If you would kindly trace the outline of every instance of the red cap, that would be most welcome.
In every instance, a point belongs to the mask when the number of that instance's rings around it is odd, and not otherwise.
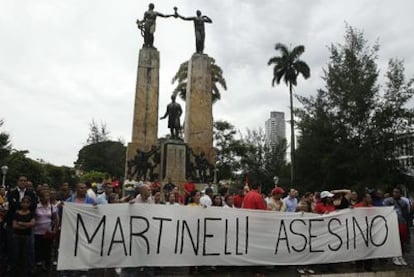
[[[280,187],[276,187],[278,188],[274,188],[272,191],[272,195],[275,194],[283,194],[285,191]]]

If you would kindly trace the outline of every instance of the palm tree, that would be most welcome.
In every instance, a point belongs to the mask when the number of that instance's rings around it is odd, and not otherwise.
[[[217,101],[221,99],[220,91],[217,84],[218,84],[225,90],[227,90],[226,82],[223,76],[223,72],[221,68],[216,64],[214,59],[210,58],[211,62],[212,80],[212,102],[213,104]],[[188,60],[187,62],[182,63],[179,68],[172,80],[173,85],[177,81],[178,83],[176,87],[173,92],[174,95],[179,95],[181,99],[185,101],[186,97],[187,80],[188,70]]]
[[[305,79],[310,78],[310,69],[308,65],[303,61],[299,59],[300,55],[305,51],[305,47],[302,45],[296,46],[291,52],[284,44],[278,43],[275,46],[275,50],[281,52],[281,56],[272,57],[268,62],[268,66],[274,64],[273,73],[272,85],[279,84],[283,77],[284,82],[289,86],[290,98],[291,129],[291,181],[293,185],[294,180],[295,146],[294,124],[293,107],[293,94],[292,96],[293,86],[297,86],[297,78],[300,73]]]

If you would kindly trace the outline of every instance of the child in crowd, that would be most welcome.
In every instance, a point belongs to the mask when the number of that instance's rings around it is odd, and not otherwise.
[[[18,276],[23,276],[30,275],[34,269],[33,261],[29,258],[33,256],[31,252],[33,247],[32,236],[32,228],[34,227],[35,223],[34,213],[29,210],[32,200],[29,196],[24,196],[21,201],[20,207],[13,216],[12,226],[13,230],[13,242],[14,244],[12,256],[12,269],[16,274]]]

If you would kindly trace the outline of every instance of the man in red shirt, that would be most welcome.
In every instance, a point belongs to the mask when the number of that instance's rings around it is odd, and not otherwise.
[[[243,202],[243,208],[248,209],[250,209],[267,210],[267,206],[261,194],[260,188],[260,184],[255,183],[250,185],[251,189],[245,196]]]
[[[369,193],[365,193],[364,196],[360,202],[354,205],[354,208],[363,207],[370,207],[374,206],[372,204],[372,198],[370,194]]]
[[[243,203],[244,197],[245,194],[243,189],[241,189],[238,194],[234,196],[234,206],[237,208],[241,208]]]
[[[191,197],[191,193],[195,190],[195,184],[193,183],[191,178],[189,178],[185,184],[183,186],[184,191],[185,195],[185,205],[186,205],[191,201],[189,201]]]
[[[366,192],[363,197],[361,201],[353,206],[354,208],[365,207],[372,207],[372,198],[370,194]],[[371,259],[367,259],[369,260],[361,260],[356,262],[356,263],[358,267],[363,267],[365,271],[372,271],[373,260]]]

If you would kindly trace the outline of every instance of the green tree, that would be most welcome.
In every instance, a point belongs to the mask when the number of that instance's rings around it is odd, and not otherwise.
[[[269,191],[274,186],[273,179],[274,176],[278,176],[282,182],[281,185],[286,185],[287,168],[285,156],[286,152],[286,141],[282,140],[272,147],[267,144],[264,132],[262,128],[256,129],[247,129],[246,134],[242,136],[242,141],[246,150],[244,154],[241,158],[242,176],[248,176],[248,179],[252,182],[257,182],[261,184],[263,191]]]
[[[82,182],[97,182],[100,180],[104,180],[106,177],[106,173],[97,171],[90,171],[81,175],[80,180]]]
[[[41,163],[40,163],[25,156],[29,151],[14,151],[3,161],[8,167],[7,177],[6,184],[11,186],[15,186],[19,176],[23,175],[27,176],[29,180],[33,182],[34,185],[41,184],[45,182],[45,172],[44,168]]]
[[[11,144],[9,138],[9,134],[3,131],[1,131],[0,134],[0,162],[1,162],[10,154],[11,148]],[[4,120],[0,120],[0,127],[2,127],[4,123]]]
[[[84,172],[93,171],[105,172],[106,173],[116,177],[123,176],[125,171],[125,167],[126,147],[122,143],[115,141],[104,141],[84,146],[79,152],[77,161],[75,163],[75,168],[76,168]]]
[[[294,181],[295,175],[295,132],[294,134],[295,127],[293,109],[293,86],[297,86],[297,79],[300,74],[306,79],[310,77],[310,69],[308,65],[303,61],[298,58],[304,53],[305,49],[304,45],[295,46],[291,52],[288,47],[280,43],[275,44],[275,50],[280,52],[282,56],[276,56],[269,59],[268,65],[274,65],[273,69],[273,73],[272,86],[279,84],[282,79],[284,80],[285,84],[289,86],[290,100],[290,108],[291,118],[290,122],[291,126],[291,183],[295,182]]]
[[[241,165],[240,163],[241,157],[245,156],[246,150],[245,144],[241,140],[236,138],[237,131],[233,125],[226,121],[215,121],[213,125],[213,132],[214,144],[216,148],[217,152],[217,158],[216,169],[219,171],[217,176],[218,180],[227,179],[232,179],[236,176],[234,175],[241,170]]]
[[[380,93],[378,81],[379,72],[376,63],[379,46],[375,43],[372,47],[364,38],[363,33],[347,25],[345,35],[345,43],[332,45],[329,49],[331,54],[328,65],[324,72],[323,80],[327,83],[325,88],[318,91],[317,97],[297,97],[304,107],[295,111],[299,118],[298,125],[300,132],[298,154],[298,170],[301,182],[313,188],[322,186],[328,188],[351,187],[360,189],[368,186],[379,185],[391,180],[392,170],[390,160],[398,145],[395,145],[395,135],[407,131],[412,121],[413,111],[405,106],[413,96],[412,80],[405,82],[403,62],[391,59],[386,77],[385,91]]]
[[[43,165],[45,177],[44,175],[44,182],[56,188],[61,184],[65,182],[67,182],[72,185],[74,185],[78,180],[75,173],[75,170],[72,168],[64,166],[56,166],[52,164],[48,163],[43,164]]]
[[[87,144],[92,144],[107,141],[109,141],[109,132],[107,129],[107,128],[106,124],[101,122],[100,127],[95,121],[93,119],[89,125],[90,130],[87,141]]]
[[[72,168],[61,166],[61,167],[46,163],[41,160],[34,160],[25,156],[30,152],[26,150],[18,150],[12,149],[8,134],[4,132],[0,132],[0,165],[8,165],[8,171],[6,177],[6,184],[14,187],[20,175],[25,175],[35,185],[46,183],[52,186],[56,186],[64,182],[68,182],[72,184],[76,182],[75,174]],[[0,127],[3,125],[4,121],[0,119]]]
[[[395,59],[391,59],[388,64],[388,69],[385,75],[385,91],[382,98],[380,98],[376,106],[373,118],[373,124],[377,134],[376,149],[376,153],[382,161],[382,165],[394,174],[388,178],[389,180],[398,178],[394,173],[400,174],[394,169],[405,171],[405,169],[399,167],[396,161],[401,140],[399,138],[401,135],[414,132],[413,127],[414,110],[408,107],[408,102],[413,98],[414,92],[413,83],[414,85],[414,79],[412,78],[407,81],[405,75],[405,68],[402,60]]]
[[[210,58],[211,64],[211,71],[212,73],[211,77],[212,83],[212,102],[213,104],[221,99],[221,95],[220,90],[218,84],[225,90],[227,90],[226,82],[223,76],[223,72],[221,68],[215,63],[215,59]],[[177,85],[173,92],[174,95],[179,95],[181,99],[186,100],[187,84],[188,72],[188,68],[189,62],[187,61],[182,63],[179,68],[172,80],[173,85],[177,81]]]

